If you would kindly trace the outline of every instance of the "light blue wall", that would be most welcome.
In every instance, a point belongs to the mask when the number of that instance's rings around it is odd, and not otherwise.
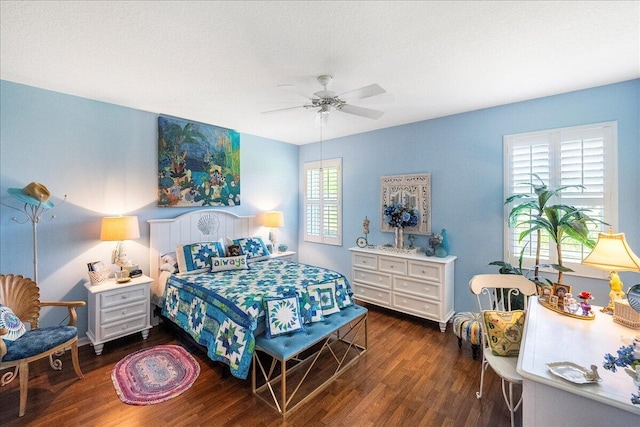
[[[108,263],[114,243],[99,241],[101,217],[112,214],[136,214],[140,221],[141,239],[127,242],[127,255],[149,274],[149,234],[148,219],[174,217],[190,209],[156,208],[157,176],[157,114],[66,95],[0,80],[0,202],[0,272],[18,274],[33,277],[32,223],[19,224],[11,220],[14,216],[22,220],[23,214],[5,206],[21,207],[20,203],[7,194],[7,188],[22,188],[31,181],[42,182],[51,192],[56,218],[50,221],[50,212],[46,213],[38,226],[38,266],[41,300],[88,300],[82,283],[88,279],[86,262],[100,260]],[[277,208],[285,212],[285,227],[280,230],[278,240],[296,250],[298,227],[297,219],[298,199],[298,146],[241,133],[241,206],[225,209],[240,215],[250,215]],[[65,309],[43,311],[42,325],[62,323]],[[78,310],[80,335],[84,335],[87,327],[87,311],[85,307]],[[61,203],[66,193],[68,201]]]
[[[362,233],[362,221],[366,215],[371,221],[370,242],[376,244],[391,243],[393,234],[380,232],[380,176],[416,173],[432,173],[432,230],[437,231],[446,228],[450,238],[450,252],[458,257],[455,267],[455,311],[471,310],[477,306],[468,289],[468,283],[473,274],[494,272],[498,269],[488,267],[489,262],[503,259],[503,135],[609,121],[618,121],[619,226],[636,252],[640,254],[640,99],[640,79],[616,84],[430,120],[322,142],[323,158],[343,157],[344,245],[340,248],[304,242],[300,229],[300,261],[325,265],[350,275],[351,259],[348,249]],[[565,282],[595,292],[595,304],[602,305],[608,301],[608,287],[605,281],[568,277]],[[300,175],[305,161],[319,160],[320,147],[318,143],[300,147]],[[640,274],[623,272],[622,277],[626,284],[640,283]],[[419,236],[415,244],[424,247],[427,240]]]
[[[344,169],[344,246],[335,247],[303,242],[298,210],[301,206],[299,178],[304,162],[319,159],[319,143],[300,147],[245,134],[241,135],[242,206],[228,209],[238,214],[253,214],[275,208],[285,211],[285,224],[277,239],[299,253],[299,261],[331,267],[350,276],[351,264],[348,248],[354,245],[366,214],[371,220],[370,240],[375,243],[391,242],[391,233],[380,233],[379,178],[384,175],[430,172],[432,176],[433,230],[448,229],[452,253],[458,256],[456,263],[456,312],[475,308],[467,284],[472,274],[497,271],[487,266],[490,261],[502,259],[503,193],[502,185],[503,135],[545,129],[616,120],[618,124],[620,227],[636,252],[640,254],[640,174],[640,79],[628,82],[441,118],[323,142],[323,158],[342,157]],[[7,82],[0,81],[0,202],[16,207],[15,200],[7,195],[7,189],[36,181],[44,183],[53,194],[55,220],[43,220],[38,227],[41,298],[46,300],[75,299],[85,300],[86,261],[107,260],[113,245],[98,240],[101,216],[118,213],[138,214],[141,224],[142,239],[127,244],[129,255],[148,273],[148,219],[173,217],[188,210],[155,207],[157,148],[157,113],[139,111]],[[11,218],[19,213],[2,205],[0,209],[0,272],[32,276],[31,225],[14,223]],[[605,281],[570,278],[594,292],[598,305],[607,301],[608,288]],[[64,314],[44,312],[43,324],[61,323]],[[82,336],[86,330],[86,308],[81,308],[78,325]],[[640,282],[638,273],[623,273],[622,278],[628,284]],[[424,238],[419,237],[415,244],[425,246]],[[60,203],[65,193],[69,200]]]

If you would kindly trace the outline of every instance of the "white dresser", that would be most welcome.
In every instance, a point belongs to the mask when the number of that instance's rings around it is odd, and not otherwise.
[[[88,327],[87,336],[93,346],[96,354],[100,355],[103,351],[104,343],[137,332],[142,332],[142,338],[146,339],[151,328],[150,319],[150,285],[152,279],[143,275],[128,282],[120,284],[113,279],[94,285],[89,282],[84,283],[88,293]]]
[[[427,257],[424,253],[416,254],[401,254],[375,249],[354,247],[349,249],[352,253],[352,285],[355,298],[373,304],[420,317],[439,322],[440,330],[444,333],[448,320],[454,315],[454,262],[456,257],[451,255],[443,258]]]

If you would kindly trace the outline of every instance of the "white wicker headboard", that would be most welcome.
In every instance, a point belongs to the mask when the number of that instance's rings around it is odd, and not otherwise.
[[[160,219],[148,220],[150,227],[150,275],[157,283],[159,274],[160,256],[166,253],[175,252],[176,245],[207,241],[214,241],[220,238],[225,239],[226,237],[237,238],[257,235],[260,228],[256,223],[254,216],[240,216],[224,211],[212,209],[202,209],[189,212],[171,219]]]

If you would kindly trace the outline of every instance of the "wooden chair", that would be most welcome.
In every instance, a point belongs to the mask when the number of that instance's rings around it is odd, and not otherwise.
[[[534,283],[521,275],[495,274],[482,274],[472,277],[469,285],[472,293],[476,295],[481,313],[488,310],[505,311],[512,311],[511,302],[511,296],[523,295],[526,310],[528,297],[536,293],[536,287]],[[475,394],[479,400],[482,396],[483,385],[485,371],[489,365],[501,379],[503,396],[510,412],[511,426],[514,427],[514,414],[522,403],[522,395],[518,401],[514,403],[513,390],[513,384],[522,384],[522,377],[517,373],[516,368],[518,356],[495,356],[489,344],[488,328],[483,325],[482,342],[483,359],[482,364],[480,390]],[[508,383],[508,391],[506,385]]]
[[[75,372],[79,378],[84,378],[78,361],[77,329],[74,325],[77,319],[75,308],[87,304],[83,301],[63,302],[40,302],[39,297],[39,289],[36,283],[32,280],[19,275],[0,275],[0,304],[10,308],[23,323],[29,323],[30,329],[16,340],[6,342],[1,338],[10,331],[6,328],[0,328],[0,370],[13,368],[13,372],[5,372],[0,379],[0,386],[6,385],[19,375],[20,381],[20,392],[19,417],[25,414],[28,390],[29,362],[48,357],[51,367],[55,370],[62,370],[62,361],[53,357],[62,355],[66,348],[71,348],[72,361]],[[40,309],[46,306],[60,306],[67,307],[69,312],[69,324],[39,328],[39,321]]]

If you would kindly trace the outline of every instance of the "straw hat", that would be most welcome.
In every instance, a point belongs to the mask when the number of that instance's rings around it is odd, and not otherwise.
[[[41,206],[47,209],[53,208],[53,203],[49,201],[50,193],[48,189],[42,184],[36,182],[32,182],[22,189],[14,188],[9,188],[8,193],[17,199],[25,203],[37,206]]]

